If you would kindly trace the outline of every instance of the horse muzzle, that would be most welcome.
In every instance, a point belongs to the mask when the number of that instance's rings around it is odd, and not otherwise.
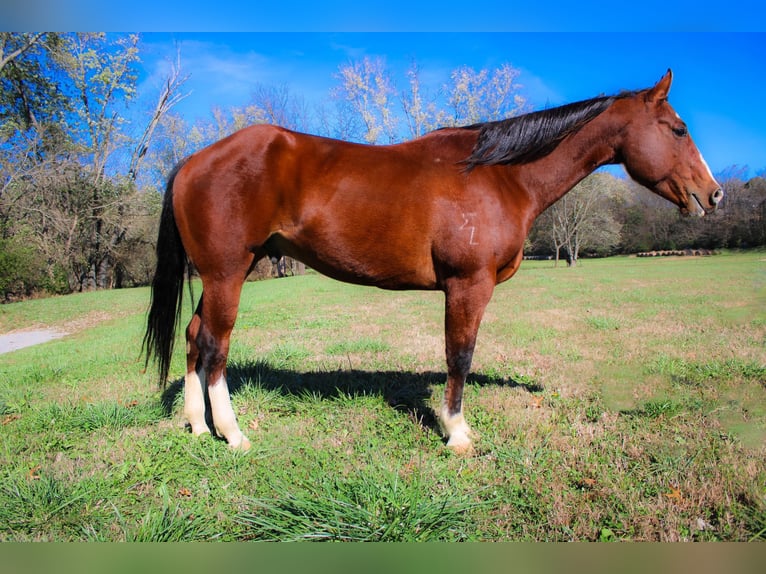
[[[716,210],[724,195],[722,190],[719,186],[715,191],[710,194],[706,199],[701,199],[700,194],[690,192],[686,207],[681,209],[685,214],[700,217],[712,213]]]

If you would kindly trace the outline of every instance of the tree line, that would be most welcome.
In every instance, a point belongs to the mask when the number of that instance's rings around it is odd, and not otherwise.
[[[519,71],[508,63],[493,69],[455,68],[436,90],[423,84],[421,69],[413,62],[400,87],[383,59],[366,58],[341,64],[334,78],[336,85],[323,103],[311,105],[287,86],[253,85],[249,100],[243,106],[212,109],[208,118],[191,122],[173,109],[186,95],[181,53],[169,54],[169,72],[153,94],[137,93],[141,46],[139,35],[24,33],[0,33],[0,300],[11,300],[39,293],[59,293],[147,284],[154,265],[154,245],[165,176],[181,158],[243,127],[256,123],[274,123],[293,129],[370,144],[389,144],[417,137],[437,128],[501,119],[532,111],[519,83]],[[720,212],[701,220],[680,218],[677,209],[627,179],[600,172],[586,179],[539,218],[529,236],[526,252],[536,255],[555,254],[575,265],[580,256],[601,256],[652,250],[694,248],[745,248],[766,245],[766,181],[762,176],[747,180],[747,166],[733,166],[717,175],[727,194]],[[265,276],[285,271],[266,261],[255,271]],[[133,113],[137,102],[152,102],[148,114]]]

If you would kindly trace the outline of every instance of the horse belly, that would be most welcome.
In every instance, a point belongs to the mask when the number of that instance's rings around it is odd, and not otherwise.
[[[376,243],[368,240],[354,241],[346,241],[340,238],[333,239],[324,235],[306,232],[292,238],[289,234],[277,234],[268,241],[268,248],[280,255],[286,255],[302,261],[308,266],[322,274],[340,281],[356,284],[395,290],[414,289],[423,289],[428,290],[436,288],[436,278],[430,254],[421,249],[392,249],[390,244],[386,245],[383,239]]]

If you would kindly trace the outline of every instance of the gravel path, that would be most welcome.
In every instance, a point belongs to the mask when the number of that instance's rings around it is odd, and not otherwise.
[[[43,330],[35,330],[19,331],[6,334],[0,335],[0,354],[11,352],[26,347],[35,345],[66,336],[67,333],[55,330],[47,329]]]

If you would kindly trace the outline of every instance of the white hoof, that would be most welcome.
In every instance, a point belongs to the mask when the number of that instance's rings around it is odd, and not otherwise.
[[[447,407],[443,407],[440,416],[440,421],[444,435],[448,439],[447,446],[457,454],[465,454],[473,450],[471,437],[473,433],[465,421],[462,412],[450,416],[446,408]]]
[[[240,450],[244,452],[249,450],[251,448],[251,444],[247,437],[241,434],[239,440],[235,440],[229,441],[229,445],[230,449],[235,450]]]
[[[473,451],[473,445],[471,439],[464,433],[457,433],[450,435],[447,445],[448,448],[458,455],[469,454]]]

